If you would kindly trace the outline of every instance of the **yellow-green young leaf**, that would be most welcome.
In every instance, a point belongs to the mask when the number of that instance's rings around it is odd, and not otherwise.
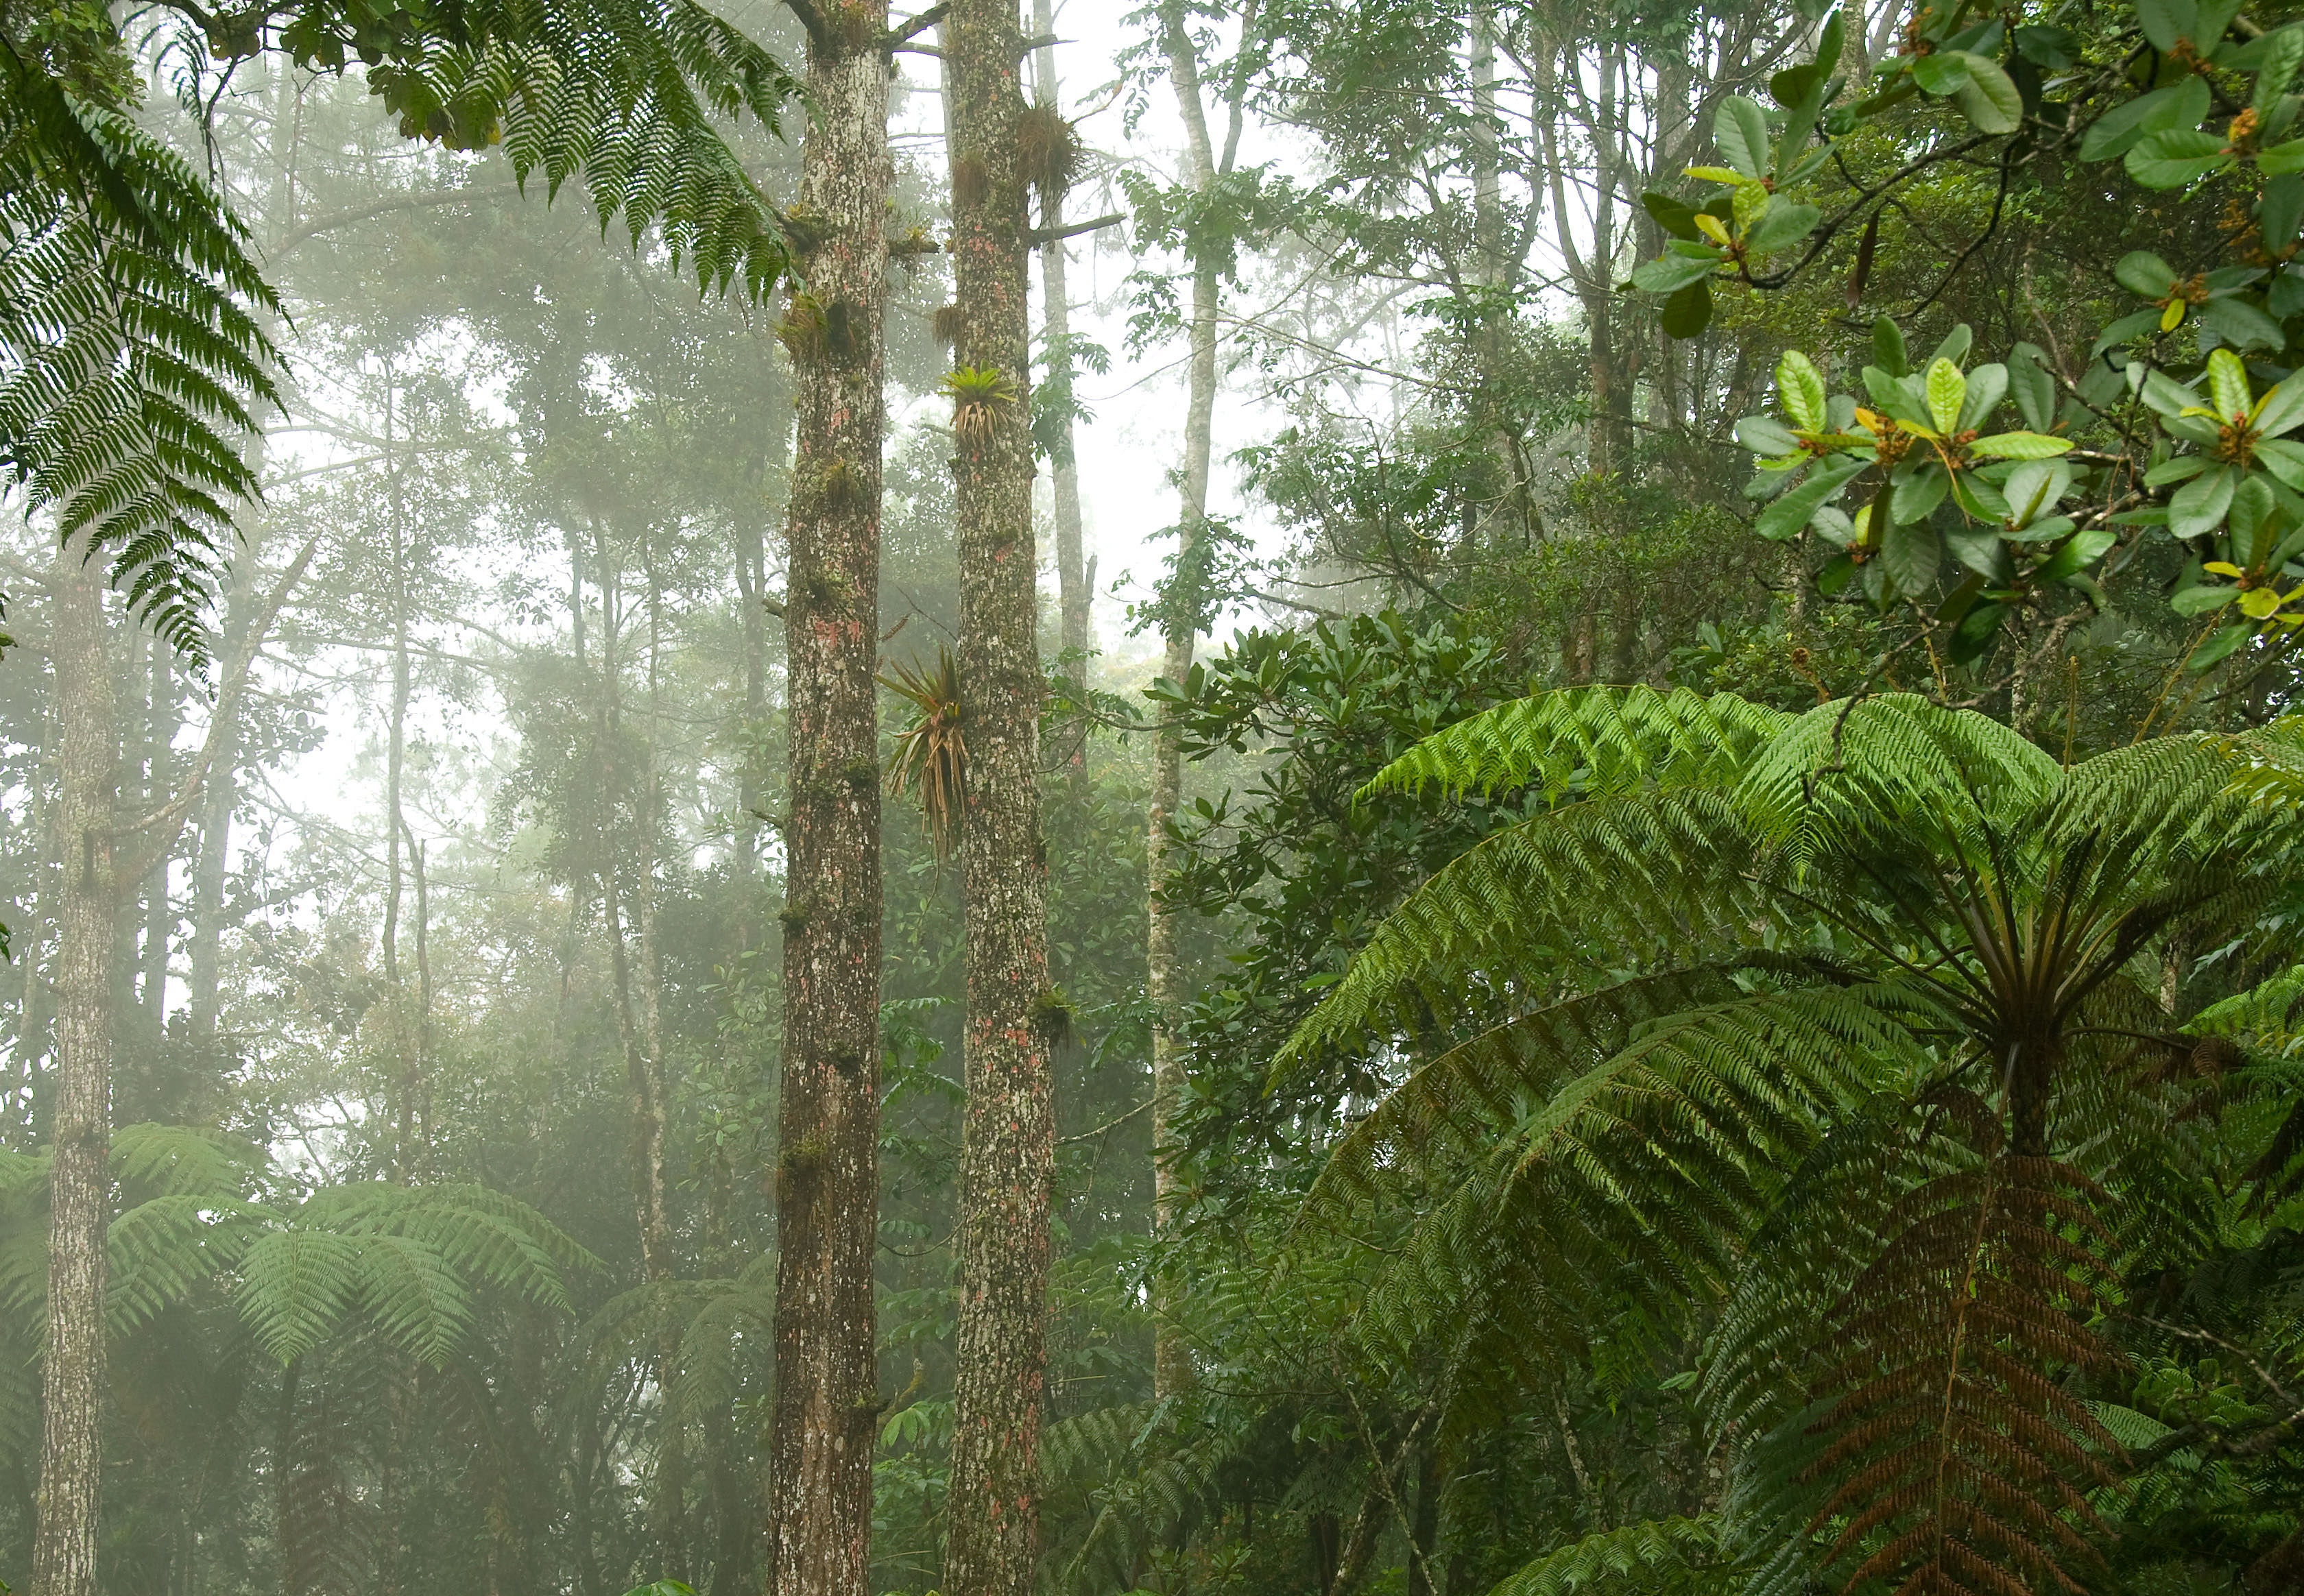
[[[2254,406],[2244,366],[2230,349],[2219,347],[2209,355],[2207,374],[2212,401],[2220,423],[2248,416]]]
[[[1975,440],[1969,446],[1969,454],[1982,458],[2027,460],[2040,460],[2064,453],[2072,446],[2070,441],[2034,433],[2020,431],[1991,435]]]
[[[1955,427],[1966,397],[1966,380],[1960,369],[1950,359],[1940,357],[1931,362],[1925,377],[1925,390],[1929,413],[1938,433],[1949,435]]]
[[[1773,197],[1766,184],[1755,182],[1739,182],[1732,193],[1732,217],[1736,231],[1740,235],[1748,232],[1767,208]]]
[[[1825,389],[1822,377],[1807,356],[1797,350],[1787,350],[1781,358],[1775,373],[1779,399],[1785,412],[1798,427],[1811,432],[1821,430],[1826,420]]]
[[[1684,169],[1686,175],[1696,179],[1730,185],[1739,184],[1746,181],[1740,173],[1727,168],[1715,166],[1691,166]]]

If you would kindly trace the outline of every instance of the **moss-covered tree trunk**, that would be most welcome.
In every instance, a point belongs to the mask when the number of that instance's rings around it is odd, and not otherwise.
[[[1044,688],[1036,643],[1036,553],[1030,496],[1034,469],[1027,426],[1027,191],[1020,147],[1021,39],[1016,0],[953,0],[942,28],[953,204],[952,249],[961,324],[955,344],[961,398],[954,417],[961,615],[959,660],[968,765],[961,848],[966,970],[965,1107],[958,1245],[961,1287],[945,1596],[1022,1596],[1032,1588],[1038,1537],[1038,1456],[1044,1397],[1052,1136],[1050,1043],[1055,1011],[1046,967],[1046,863],[1038,820],[1038,724]]]
[[[92,1596],[97,1588],[97,1523],[102,1483],[102,1414],[106,1377],[104,1328],[112,1038],[110,1006],[119,902],[113,867],[117,714],[103,609],[100,562],[83,562],[79,550],[66,547],[51,567],[51,655],[56,707],[59,789],[55,821],[61,881],[55,984],[58,1034],[52,1134],[51,1218],[40,1462],[31,1589],[47,1596]]]
[[[871,1506],[871,1455],[878,1415],[872,1274],[876,1235],[881,823],[875,690],[884,406],[882,330],[886,300],[889,72],[884,3],[810,6],[807,80],[811,108],[797,215],[806,230],[805,289],[793,293],[783,331],[796,368],[798,433],[788,524],[789,802],[784,942],[784,1033],[776,1200],[779,1251],[767,1587],[770,1596],[865,1596]]]

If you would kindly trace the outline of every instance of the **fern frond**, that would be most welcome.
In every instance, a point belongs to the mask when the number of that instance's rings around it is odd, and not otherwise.
[[[792,268],[796,247],[777,208],[758,190],[715,121],[749,117],[775,137],[800,87],[785,68],[738,29],[696,0],[579,0],[541,7],[508,0],[463,0],[427,13],[426,26],[388,41],[366,79],[410,135],[469,148],[501,141],[522,185],[539,176],[549,196],[572,179],[582,182],[604,232],[619,221],[635,247],[652,227],[701,284],[724,288],[739,280],[758,299]],[[351,55],[379,53],[361,8],[314,0],[296,9],[279,34],[282,45],[308,66],[341,71]]]
[[[1663,696],[1648,688],[1590,687],[1547,693],[1506,703],[1465,719],[1419,742],[1371,779],[1357,796],[1436,786],[1452,797],[1476,790],[1485,795],[1536,782],[1554,800],[1572,791],[1582,796],[1614,795],[1641,787],[1732,786],[1753,754],[1792,718],[1725,693],[1704,697],[1681,688]]]
[[[1750,902],[1749,840],[1729,800],[1715,791],[1691,789],[1603,798],[1536,815],[1487,838],[1436,873],[1379,926],[1335,987],[1292,1036],[1275,1061],[1275,1078],[1320,1051],[1383,1028],[1420,1029],[1429,1015],[1459,1012],[1468,990],[1483,984],[1501,997],[1520,988],[1528,974],[1587,938],[1617,938],[1634,958],[1667,949],[1700,950],[1708,936],[1747,941],[1741,913]]]
[[[237,1263],[256,1234],[262,1211],[233,1200],[173,1194],[141,1203],[117,1216],[107,1229],[107,1322],[114,1334],[131,1331],[186,1298],[202,1282],[223,1274]]]
[[[0,51],[0,468],[21,487],[27,511],[51,513],[60,538],[111,553],[111,577],[134,608],[182,653],[199,654],[201,616],[215,571],[229,546],[233,506],[257,496],[257,483],[240,450],[262,407],[276,406],[275,353],[256,317],[279,305],[245,251],[245,232],[221,198],[175,155],[122,116],[82,101],[16,51]]]
[[[1723,1556],[1718,1528],[1712,1519],[1675,1517],[1638,1522],[1594,1533],[1533,1561],[1494,1586],[1489,1596],[1605,1596],[1617,1592],[1628,1596],[1677,1596],[1735,1591],[1741,1581]]]
[[[1367,1331],[1405,1347],[1430,1338],[1442,1316],[1461,1319],[1471,1302],[1511,1317],[1511,1332],[1534,1360],[1577,1354],[1576,1326],[1620,1267],[1661,1305],[1707,1296],[1728,1278],[1734,1240],[1756,1220],[1784,1171],[1808,1153],[1821,1123],[1891,1081],[1907,1078],[1925,1062],[1904,1022],[1925,995],[1885,986],[1761,992],[1646,1022],[1633,1039],[1504,1127],[1489,1172],[1470,1180],[1419,1222],[1404,1252],[1380,1274],[1362,1311]]]
[[[352,1305],[363,1283],[361,1246],[355,1238],[318,1229],[279,1229],[251,1243],[241,1262],[238,1305],[259,1347],[284,1365],[309,1353],[323,1342]]]
[[[263,1151],[241,1137],[182,1127],[147,1123],[120,1127],[113,1131],[109,1148],[114,1178],[165,1195],[236,1199],[245,1197],[271,1169]]]

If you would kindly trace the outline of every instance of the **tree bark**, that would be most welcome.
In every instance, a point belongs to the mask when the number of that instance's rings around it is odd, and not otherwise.
[[[766,1580],[769,1596],[865,1596],[871,1517],[871,1456],[878,1414],[873,1273],[877,1224],[881,899],[876,691],[887,257],[886,197],[894,180],[887,136],[889,79],[885,0],[828,4],[808,39],[807,85],[813,113],[803,151],[800,204],[817,229],[783,333],[794,359],[798,431],[789,510],[786,612],[789,731],[782,1066],[775,1192],[778,1264]]]
[[[58,1041],[52,1134],[51,1219],[40,1467],[31,1588],[42,1596],[92,1596],[96,1589],[106,1367],[104,1329],[112,1038],[110,1008],[119,899],[113,862],[118,728],[98,565],[65,547],[52,566],[52,653],[60,747],[56,835],[61,869],[56,974]]]
[[[1016,0],[953,0],[941,30],[953,181],[955,300],[963,313],[954,353],[962,370],[997,374],[1008,390],[954,412],[961,611],[959,661],[968,761],[961,855],[964,904],[966,1091],[957,1240],[961,1289],[956,1348],[957,1377],[944,1590],[948,1596],[1024,1596],[1033,1589],[1038,1545],[1039,1440],[1043,1416],[1053,1144],[1050,1053],[1061,1009],[1048,984],[1046,937],[1046,866],[1038,815],[1038,725],[1044,688],[1035,642],[1037,600],[1027,383],[1027,191],[1018,151],[1022,47]]]

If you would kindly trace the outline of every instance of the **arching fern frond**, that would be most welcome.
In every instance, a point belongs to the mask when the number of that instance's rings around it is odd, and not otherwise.
[[[775,136],[799,86],[784,66],[738,29],[696,0],[582,0],[538,6],[510,0],[456,0],[427,8],[419,22],[385,21],[362,0],[311,0],[285,11],[278,41],[300,63],[337,72],[355,55],[370,63],[365,78],[410,136],[473,148],[501,141],[521,182],[540,175],[549,195],[573,178],[584,185],[604,230],[620,218],[635,247],[652,227],[702,284],[723,287],[739,280],[758,298],[793,266],[794,243],[777,208],[756,187],[714,120],[750,118]]]
[[[1508,702],[1467,718],[1420,741],[1363,786],[1361,795],[1436,786],[1452,797],[1541,783],[1548,797],[1614,795],[1640,787],[1732,786],[1754,752],[1792,720],[1791,716],[1725,693],[1704,697],[1682,688],[1664,696],[1647,687],[1593,687],[1562,690]]]
[[[112,1132],[109,1146],[114,1178],[163,1195],[236,1199],[246,1197],[272,1171],[264,1152],[241,1137],[184,1127],[146,1123],[120,1127]]]
[[[256,495],[256,482],[240,451],[262,407],[275,404],[275,352],[256,316],[278,305],[245,250],[245,232],[223,200],[174,153],[114,111],[89,103],[13,49],[0,49],[0,471],[13,478],[30,511],[51,513],[61,538],[110,553],[111,575],[135,609],[181,652],[198,654],[210,582],[229,545],[233,506]]]
[[[1440,870],[1380,925],[1338,984],[1298,1029],[1275,1060],[1275,1078],[1320,1051],[1385,1027],[1419,1029],[1431,1015],[1460,1012],[1468,990],[1485,984],[1501,996],[1529,970],[1557,963],[1562,950],[1587,938],[1616,938],[1634,958],[1670,949],[1695,952],[1709,939],[1749,940],[1739,912],[1751,901],[1745,870],[1752,854],[1738,817],[1724,796],[1701,789],[1629,794],[1540,814],[1492,835]]]
[[[203,1282],[224,1274],[239,1262],[256,1234],[262,1211],[233,1199],[179,1194],[156,1197],[122,1212],[107,1228],[107,1323],[114,1334],[130,1332],[190,1296]]]

